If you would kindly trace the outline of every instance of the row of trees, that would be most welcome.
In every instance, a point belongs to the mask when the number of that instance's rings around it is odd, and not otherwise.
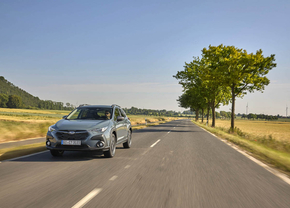
[[[275,59],[273,54],[268,57],[264,57],[261,49],[254,54],[252,53],[248,54],[246,50],[240,49],[233,46],[226,46],[222,45],[216,46],[210,46],[202,50],[201,58],[197,57],[193,57],[193,61],[185,64],[183,71],[179,71],[172,77],[175,77],[183,87],[183,94],[178,99],[180,107],[189,108],[193,111],[196,111],[196,119],[198,119],[199,111],[201,110],[203,116],[206,109],[208,117],[211,108],[212,114],[212,126],[215,127],[215,109],[219,107],[221,104],[228,105],[230,101],[232,104],[231,111],[231,129],[234,129],[235,109],[235,101],[237,97],[243,97],[247,92],[262,91],[264,90],[264,86],[268,85],[270,82],[266,76],[269,71],[276,66]]]
[[[251,113],[247,115],[246,114],[242,114],[241,118],[247,119],[251,119],[256,120],[254,119],[267,120],[278,120],[278,116],[267,115],[261,114],[253,114]]]
[[[173,111],[159,110],[145,109],[141,109],[134,107],[130,107],[132,108],[123,108],[126,114],[135,115],[145,115],[162,116],[169,116],[171,117],[178,116],[181,114],[178,112]]]

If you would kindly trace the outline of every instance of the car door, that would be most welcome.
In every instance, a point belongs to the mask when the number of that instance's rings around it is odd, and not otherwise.
[[[120,113],[118,108],[116,107],[114,111],[114,120],[117,136],[117,141],[119,141],[123,139],[124,137],[123,122],[121,121],[118,122],[117,119],[119,115],[120,117]]]
[[[120,113],[123,118],[124,116],[124,122],[123,120],[124,128],[124,136],[127,137],[129,129],[130,129],[130,121],[129,121],[127,116],[126,115],[126,114],[123,109],[120,108],[119,111],[120,109]]]

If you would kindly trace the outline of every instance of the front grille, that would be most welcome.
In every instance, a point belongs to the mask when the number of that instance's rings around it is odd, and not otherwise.
[[[56,134],[57,138],[60,140],[85,140],[88,136],[88,132],[83,130],[72,131],[68,131],[64,130],[66,131],[58,131]]]

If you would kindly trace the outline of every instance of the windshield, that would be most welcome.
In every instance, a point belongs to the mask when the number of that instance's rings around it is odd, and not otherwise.
[[[73,120],[107,120],[111,119],[112,113],[112,108],[78,108],[76,109],[70,113],[66,119]]]

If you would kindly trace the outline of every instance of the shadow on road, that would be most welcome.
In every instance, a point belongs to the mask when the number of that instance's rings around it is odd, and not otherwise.
[[[21,158],[14,160],[8,161],[11,162],[70,162],[85,161],[97,159],[111,159],[109,158],[105,158],[102,152],[96,152],[90,151],[86,152],[76,151],[65,151],[63,155],[59,157],[53,157],[48,150],[39,154],[33,155],[26,157]],[[124,150],[126,149],[120,146],[121,147],[116,147],[118,150],[118,152],[122,151],[123,148]],[[0,155],[3,156],[5,155]]]
[[[200,132],[202,131],[190,130],[178,130],[162,129],[157,129],[147,128],[149,129],[145,128],[147,129],[141,129],[137,131],[137,130],[133,132],[133,136],[135,134],[141,133],[152,132],[169,132],[169,131],[173,133],[174,132],[184,133],[187,132]]]

